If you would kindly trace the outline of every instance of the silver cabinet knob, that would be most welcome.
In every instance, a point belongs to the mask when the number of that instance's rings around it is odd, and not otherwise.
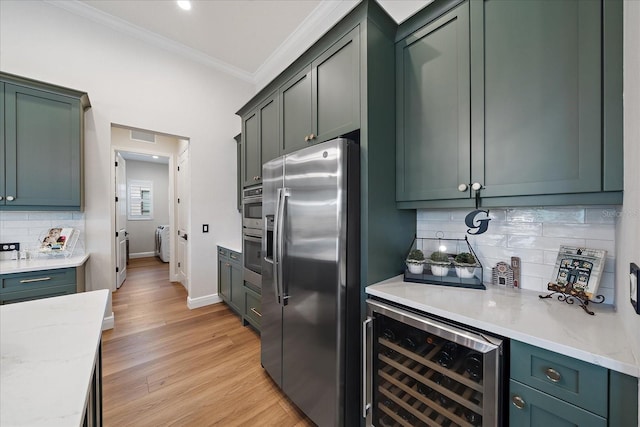
[[[7,196],[6,199],[8,201],[14,201],[15,199],[15,197],[13,196]]]
[[[519,396],[518,395],[514,395],[512,398],[512,404],[517,408],[521,410],[524,409],[524,408],[526,405],[525,401]]]
[[[561,375],[559,372],[552,368],[547,368],[545,371],[546,378],[555,383],[558,383],[561,379]]]
[[[309,138],[310,140],[315,139],[316,136],[312,133],[313,134],[310,134]]]
[[[307,134],[305,137],[305,142],[308,142],[310,138],[309,137]]]
[[[4,199],[3,196],[0,196],[0,201]]]
[[[467,191],[468,187],[468,185],[463,183],[457,187],[459,192],[463,192]]]
[[[476,182],[472,184],[471,187],[472,190],[477,191],[481,189],[482,187],[482,185],[480,183]]]

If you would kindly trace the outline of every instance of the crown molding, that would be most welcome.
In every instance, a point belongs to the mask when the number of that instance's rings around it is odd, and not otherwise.
[[[101,11],[77,0],[42,0],[46,3],[58,7],[74,14],[106,26],[116,31],[133,37],[160,48],[183,56],[194,61],[217,70],[231,75],[251,84],[255,84],[255,75],[218,59],[212,57],[202,52],[147,30],[114,16]]]
[[[297,58],[360,2],[358,0],[322,0],[319,4],[266,60],[254,73],[254,80],[256,87],[256,93],[265,86]]]

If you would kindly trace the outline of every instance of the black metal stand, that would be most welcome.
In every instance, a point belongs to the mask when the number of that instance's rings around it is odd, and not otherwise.
[[[601,295],[596,295],[594,300],[590,300],[583,290],[574,289],[571,283],[563,286],[550,282],[548,285],[548,290],[554,291],[546,295],[539,295],[539,298],[544,299],[550,298],[557,293],[557,299],[572,305],[576,299],[584,311],[590,315],[594,315],[593,311],[589,310],[587,306],[589,302],[596,304],[604,303],[605,297]]]

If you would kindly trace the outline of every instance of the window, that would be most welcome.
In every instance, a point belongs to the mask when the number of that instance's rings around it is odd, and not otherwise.
[[[128,220],[149,220],[153,219],[153,181],[133,180],[128,180]]]

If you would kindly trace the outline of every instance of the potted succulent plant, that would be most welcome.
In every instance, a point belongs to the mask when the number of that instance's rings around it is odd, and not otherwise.
[[[415,249],[410,251],[409,255],[407,256],[406,263],[410,273],[415,274],[421,274],[423,271],[425,260],[424,254],[420,249]]]
[[[446,276],[449,271],[449,267],[450,263],[448,255],[444,252],[436,251],[430,255],[429,263],[431,268],[431,271],[434,276]]]
[[[477,261],[473,254],[467,252],[463,252],[456,255],[454,259],[454,263],[456,271],[457,276],[460,278],[473,278],[474,276],[476,267],[478,266]]]

